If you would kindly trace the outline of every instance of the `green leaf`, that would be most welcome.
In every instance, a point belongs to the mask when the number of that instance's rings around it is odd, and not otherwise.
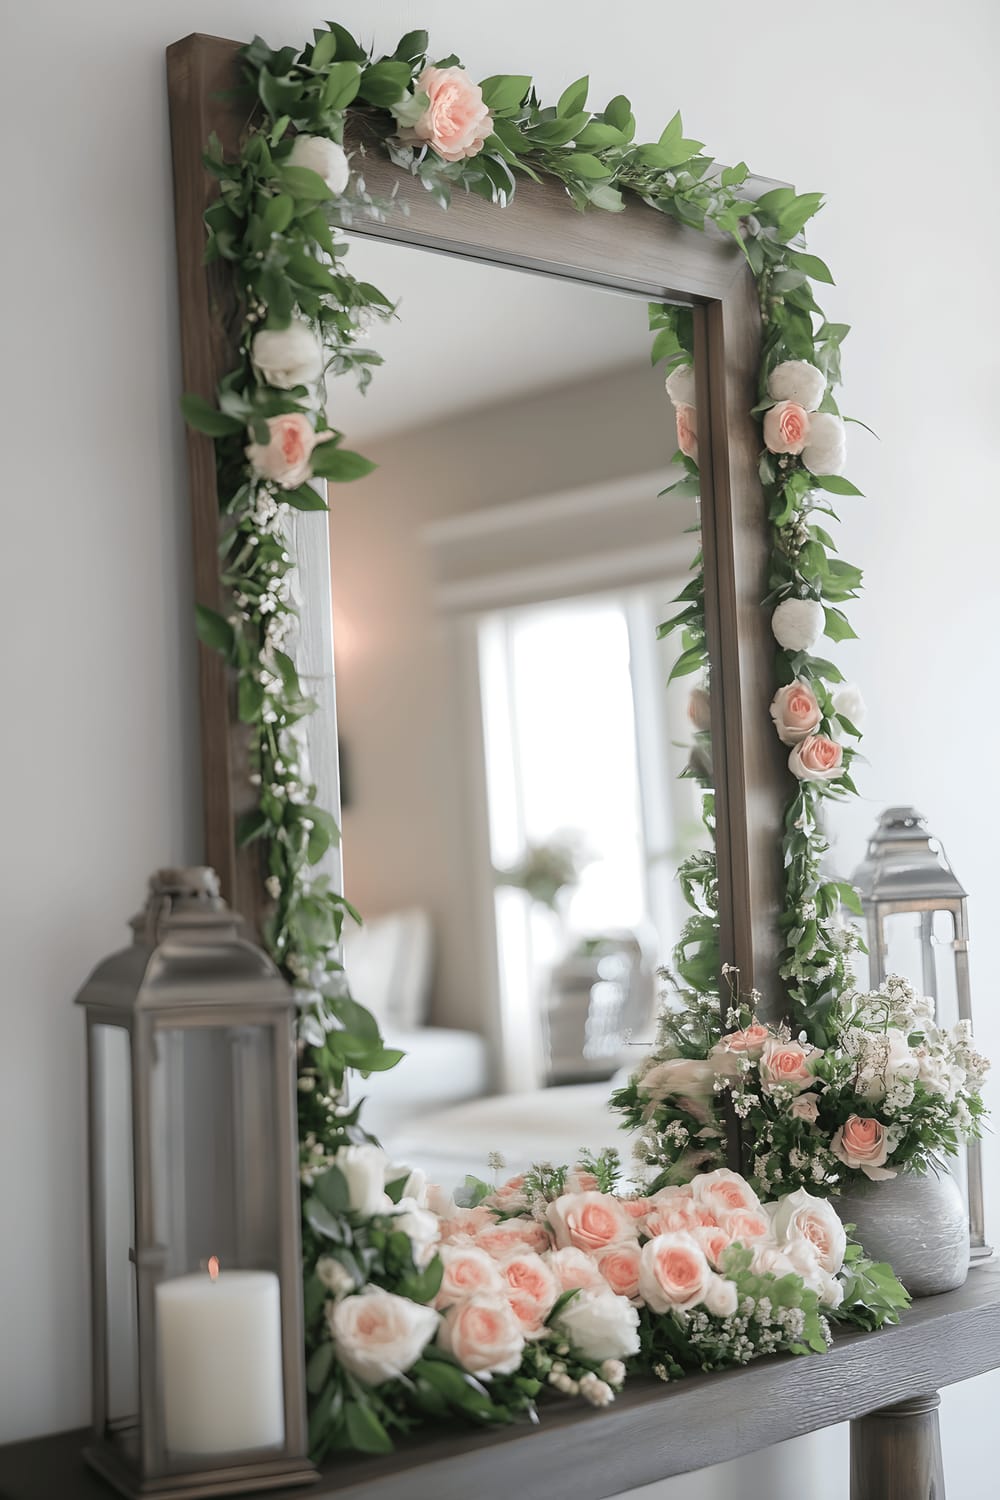
[[[258,91],[260,99],[268,113],[275,119],[284,114],[296,114],[298,106],[303,99],[304,89],[302,82],[283,78],[274,77],[266,66],[260,69],[258,76]]]
[[[309,1197],[304,1204],[303,1213],[308,1224],[318,1235],[339,1244],[344,1238],[344,1227],[341,1219],[327,1208],[316,1195]]]
[[[408,89],[412,78],[412,68],[409,62],[388,59],[371,65],[365,69],[362,75],[359,91],[360,96],[376,106],[388,108],[401,99]]]
[[[520,106],[531,85],[531,77],[527,75],[492,75],[481,82],[484,102],[492,114],[515,112]]]
[[[722,170],[720,181],[723,187],[740,186],[746,179],[749,174],[749,170],[745,162],[741,162],[733,167],[727,167]]]
[[[270,825],[270,820],[261,808],[257,808],[243,814],[237,822],[236,837],[237,847],[242,848],[247,846],[265,833]]]
[[[343,110],[357,97],[361,81],[361,67],[357,61],[349,60],[341,60],[331,65],[327,73],[322,96],[322,103],[325,110]]]
[[[589,87],[589,76],[585,75],[566,88],[561,95],[556,106],[556,113],[558,117],[577,114],[585,108]]]
[[[813,475],[813,481],[816,486],[824,490],[838,495],[863,497],[863,493],[847,479],[841,476],[833,475]]]
[[[280,168],[279,180],[297,200],[314,201],[323,201],[331,199],[333,194],[321,176],[311,169],[292,165],[285,165]]]
[[[630,101],[625,95],[619,95],[612,99],[605,108],[603,112],[604,120],[610,125],[626,133],[634,123]]]
[[[323,1388],[331,1369],[334,1358],[334,1351],[333,1344],[327,1340],[320,1344],[314,1351],[307,1364],[307,1388],[310,1394],[317,1395]]]
[[[254,676],[244,674],[239,679],[237,695],[238,701],[238,713],[240,721],[244,723],[253,723],[258,717],[263,701],[263,688]]]
[[[393,1452],[393,1445],[389,1435],[372,1409],[357,1402],[349,1401],[344,1405],[344,1418],[348,1441],[353,1448],[363,1453],[382,1454]]]
[[[841,610],[827,606],[824,610],[826,621],[824,634],[834,641],[838,642],[847,639],[857,639],[856,633]]]
[[[327,1211],[334,1216],[346,1215],[350,1209],[350,1194],[347,1179],[338,1167],[334,1166],[329,1168],[314,1180],[313,1193]]]
[[[232,657],[234,642],[234,631],[228,621],[215,611],[203,605],[196,603],[195,608],[197,635],[202,644],[223,654],[228,658]]]
[[[336,56],[341,59],[346,59],[361,63],[367,60],[367,55],[364,50],[352,35],[342,26],[335,22],[327,22],[329,28],[336,38]]]
[[[833,276],[823,261],[814,255],[799,251],[787,251],[787,258],[790,264],[814,280],[835,285]]]
[[[427,30],[412,30],[403,36],[392,54],[393,58],[400,59],[410,63],[414,63],[426,54],[430,42]]]
[[[355,452],[337,447],[331,443],[326,443],[315,448],[312,455],[312,467],[315,475],[338,483],[349,482],[368,475],[376,468],[376,463]]]
[[[624,138],[622,132],[609,124],[592,119],[576,136],[577,144],[584,149],[594,148],[599,149],[623,144]]]
[[[574,152],[570,158],[571,169],[576,175],[585,179],[593,179],[606,178],[612,175],[611,169],[596,157],[586,153]]]
[[[706,660],[706,653],[702,647],[693,647],[682,653],[672,668],[668,678],[668,683],[678,678],[692,673],[704,667]]]
[[[302,511],[322,511],[328,509],[327,501],[307,483],[292,490],[282,492],[282,499],[295,509]],[[313,453],[314,461],[316,454],[321,452],[323,448],[316,448]]]
[[[187,393],[181,397],[180,405],[182,413],[187,423],[196,430],[213,437],[227,436],[241,431],[244,425],[240,420],[226,415],[198,395]]]
[[[337,51],[337,40],[334,32],[328,30],[317,37],[313,47],[310,59],[310,66],[317,71],[324,70],[332,61]]]
[[[282,234],[288,227],[294,217],[295,207],[294,199],[290,196],[285,194],[278,194],[268,200],[264,207],[261,217],[262,224],[269,234]]]

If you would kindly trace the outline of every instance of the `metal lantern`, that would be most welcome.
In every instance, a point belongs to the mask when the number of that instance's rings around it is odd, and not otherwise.
[[[121,1493],[150,1500],[184,1500],[286,1486],[316,1479],[306,1448],[292,993],[267,955],[238,936],[239,920],[221,898],[213,870],[162,870],[151,879],[147,908],[133,920],[134,943],[101,963],[76,999],[87,1011],[93,1347],[93,1437],[85,1456]]]
[[[851,878],[861,897],[867,928],[870,984],[880,986],[889,972],[913,973],[918,949],[923,992],[934,999],[936,1019],[943,1025],[953,1018],[972,1021],[968,950],[967,894],[952,870],[940,842],[929,833],[925,818],[913,807],[896,807],[885,810],[870,840],[865,859]],[[966,1184],[973,1260],[992,1254],[985,1240],[982,1170],[979,1142],[970,1142],[966,1154]]]

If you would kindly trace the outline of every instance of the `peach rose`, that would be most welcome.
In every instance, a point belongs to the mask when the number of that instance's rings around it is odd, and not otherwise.
[[[519,1174],[504,1182],[483,1201],[490,1207],[510,1213],[529,1208],[529,1200],[524,1190],[525,1174]]]
[[[400,139],[416,143],[427,143],[436,154],[446,161],[456,161],[476,155],[493,129],[492,117],[484,102],[481,89],[459,65],[440,68],[428,65],[416,80],[415,92],[427,94],[429,102],[427,109],[413,127],[399,130]]]
[[[697,463],[698,457],[697,414],[694,406],[681,403],[675,407],[677,442],[681,453]]]
[[[771,1034],[766,1025],[755,1021],[748,1027],[725,1034],[721,1039],[720,1046],[727,1051],[752,1057],[758,1057]]]
[[[658,1236],[648,1241],[641,1249],[639,1288],[644,1302],[655,1313],[664,1313],[671,1310],[685,1310],[694,1306],[702,1300],[714,1274],[703,1251],[691,1234],[682,1231]]]
[[[563,1193],[577,1193],[591,1191],[597,1191],[599,1187],[598,1179],[594,1173],[579,1167],[573,1167],[566,1172]]]
[[[637,1080],[638,1090],[656,1101],[662,1101],[668,1098],[680,1098],[694,1100],[711,1098],[714,1090],[715,1074],[712,1064],[705,1058],[670,1058],[656,1064]]]
[[[375,1385],[398,1378],[416,1362],[439,1328],[439,1314],[430,1308],[379,1288],[369,1286],[359,1295],[346,1297],[328,1308],[327,1319],[338,1360],[348,1371],[366,1384]]]
[[[295,489],[312,476],[311,455],[314,447],[334,437],[332,432],[316,433],[307,417],[300,413],[290,413],[267,419],[269,438],[266,444],[250,443],[246,449],[246,455],[256,474],[277,483],[283,489]]]
[[[473,1295],[482,1293],[495,1294],[504,1292],[504,1283],[496,1263],[485,1251],[473,1245],[467,1246],[444,1244],[437,1250],[443,1265],[443,1279],[433,1306],[441,1309]]]
[[[748,1247],[762,1240],[770,1238],[771,1232],[771,1222],[766,1212],[761,1209],[729,1211],[719,1216],[719,1228],[727,1234],[730,1243],[738,1242]]]
[[[556,1279],[560,1292],[575,1290],[590,1290],[599,1291],[606,1288],[606,1283],[594,1261],[584,1252],[571,1245],[548,1253],[543,1258]]]
[[[506,1297],[477,1295],[453,1306],[443,1315],[437,1341],[450,1354],[466,1372],[484,1377],[495,1374],[511,1374],[519,1368],[523,1354],[525,1341],[521,1326]]]
[[[718,1270],[721,1264],[722,1256],[731,1243],[730,1237],[724,1228],[717,1225],[713,1227],[705,1226],[698,1226],[690,1231],[696,1242],[702,1249],[713,1268]]]
[[[475,1237],[475,1244],[496,1259],[503,1259],[515,1252],[531,1251],[541,1254],[551,1247],[550,1238],[543,1225],[532,1219],[513,1217],[499,1223],[493,1223],[478,1232]]]
[[[619,1199],[620,1205],[625,1213],[631,1218],[641,1221],[654,1207],[654,1199],[646,1197],[637,1197]]]
[[[506,1295],[526,1337],[536,1336],[541,1333],[546,1318],[558,1297],[559,1289],[555,1276],[550,1267],[535,1252],[523,1252],[512,1256],[499,1265],[500,1274],[505,1283]]]
[[[636,1241],[608,1246],[595,1254],[594,1258],[599,1271],[613,1292],[628,1299],[635,1299],[639,1294],[640,1249]]]
[[[764,417],[763,432],[765,444],[773,454],[800,454],[809,440],[810,428],[810,416],[802,406],[789,400],[779,402],[767,411]]]
[[[759,1066],[762,1087],[769,1092],[781,1086],[797,1094],[813,1085],[814,1077],[809,1065],[823,1055],[819,1049],[793,1041],[784,1042],[777,1038],[770,1038],[762,1050]]]
[[[827,1201],[813,1196],[803,1188],[781,1199],[775,1211],[772,1226],[776,1240],[791,1254],[789,1247],[800,1240],[808,1244],[823,1270],[831,1274],[839,1272],[843,1264],[846,1247],[846,1235],[843,1224],[833,1206]]]
[[[809,1123],[815,1123],[818,1115],[818,1102],[815,1096],[811,1093],[798,1095],[791,1103],[789,1112],[792,1117],[803,1120]]]
[[[475,1235],[485,1228],[494,1224],[495,1220],[489,1209],[480,1205],[474,1208],[464,1208],[452,1207],[451,1215],[443,1217],[440,1227],[440,1238],[443,1243],[458,1241],[470,1242]]]
[[[789,768],[795,776],[804,781],[819,782],[833,781],[843,772],[843,749],[838,743],[825,736],[810,734],[792,749],[788,762]]]
[[[807,682],[797,679],[776,692],[770,706],[770,714],[779,738],[783,744],[790,746],[797,744],[816,728],[822,716],[815,693]]]
[[[760,1209],[760,1200],[747,1182],[737,1173],[727,1168],[720,1168],[694,1178],[691,1184],[695,1203],[717,1216],[735,1210],[756,1211]]]
[[[687,712],[689,720],[696,732],[705,733],[711,731],[711,701],[709,692],[703,687],[697,686],[691,690],[688,701]]]
[[[886,1129],[877,1119],[852,1115],[834,1135],[831,1142],[831,1149],[836,1157],[850,1167],[861,1170],[872,1180],[892,1178],[896,1175],[895,1170],[884,1167],[889,1153]]]
[[[571,1246],[589,1252],[594,1252],[614,1243],[637,1237],[636,1221],[625,1213],[615,1197],[595,1191],[564,1194],[549,1206],[548,1217],[557,1247]]]

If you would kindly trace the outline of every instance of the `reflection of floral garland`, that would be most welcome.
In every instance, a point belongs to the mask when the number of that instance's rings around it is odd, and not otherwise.
[[[382,1453],[418,1421],[449,1417],[483,1425],[509,1422],[528,1410],[547,1386],[600,1407],[611,1403],[630,1371],[677,1379],[689,1371],[745,1364],[761,1354],[825,1352],[832,1320],[868,1328],[896,1320],[908,1298],[887,1267],[866,1261],[829,1204],[800,1191],[764,1205],[742,1177],[723,1169],[647,1197],[621,1196],[614,1190],[619,1165],[612,1151],[569,1168],[538,1167],[495,1188],[469,1178],[461,1206],[415,1172],[392,1167],[376,1145],[341,1148],[328,1168],[311,1179],[306,1207],[308,1276],[305,1293],[309,1388],[314,1398],[310,1445],[318,1458],[341,1446]]]
[[[413,1252],[420,1221],[404,1226],[360,1215],[344,1194],[339,1151],[366,1141],[356,1110],[342,1113],[338,1101],[345,1070],[389,1067],[400,1055],[384,1048],[375,1021],[347,995],[335,953],[348,903],[312,870],[339,834],[332,813],[318,805],[305,751],[303,721],[314,708],[296,672],[294,566],[285,535],[288,508],[323,509],[310,479],[346,482],[369,472],[369,462],[346,449],[325,416],[325,376],[352,370],[364,386],[380,358],[363,343],[371,318],[391,316],[391,300],[344,269],[341,229],[354,215],[382,213],[364,186],[363,152],[352,164],[342,148],[347,110],[401,168],[413,174],[444,205],[455,185],[503,206],[520,176],[557,178],[577,207],[621,211],[626,191],[687,226],[715,225],[738,243],[758,280],[765,331],[760,393],[768,451],[760,466],[773,529],[772,601],[793,634],[781,643],[782,684],[809,683],[822,712],[814,740],[854,728],[827,691],[837,670],[811,654],[820,609],[827,635],[851,634],[836,605],[855,591],[861,575],[831,556],[834,544],[813,519],[816,492],[857,493],[840,477],[842,427],[828,386],[836,381],[843,325],[815,324],[809,279],[830,280],[826,267],[802,248],[802,227],[820,206],[820,196],[780,187],[751,202],[741,195],[747,167],[715,168],[675,115],[656,142],[637,144],[629,100],[619,95],[597,114],[586,109],[587,79],[569,85],[554,106],[542,106],[526,75],[498,75],[475,85],[453,56],[428,65],[426,32],[410,32],[390,56],[375,60],[335,23],[303,50],[270,48],[258,38],[243,53],[244,73],[256,101],[234,160],[209,141],[205,164],[220,186],[207,214],[208,258],[227,262],[241,314],[238,365],[221,380],[214,403],[189,395],[183,405],[189,424],[216,439],[222,521],[223,581],[233,600],[224,614],[198,609],[200,639],[224,654],[235,675],[258,804],[236,830],[241,843],[259,842],[271,912],[263,938],[297,988],[303,1005],[300,1116],[304,1174],[317,1184],[305,1216],[311,1329],[325,1302],[320,1250],[360,1286],[374,1284],[422,1304],[434,1297]],[[846,768],[833,780],[801,778],[787,823],[786,973],[815,1040],[837,972],[835,912],[844,891],[819,878],[818,798],[852,789]],[[337,1363],[321,1338],[310,1361],[313,1447],[383,1448],[387,1439],[370,1381]],[[664,1323],[647,1348],[667,1372],[736,1358],[705,1311],[698,1322]],[[447,1361],[413,1385],[420,1397],[393,1425],[455,1410],[492,1420],[492,1398]],[[816,1295],[781,1268],[771,1305],[805,1315],[767,1324],[772,1348],[815,1344]],[[684,876],[710,939],[716,873],[704,859]],[[672,311],[653,308],[654,358],[686,363]],[[686,596],[688,651],[704,650],[703,574],[699,568]],[[696,490],[696,419],[692,402],[680,401],[678,432]],[[743,1300],[760,1301],[760,1274],[737,1254],[727,1264]],[[822,374],[824,395],[816,404],[787,384],[800,361]],[[707,989],[719,958],[695,938],[690,955]],[[797,751],[804,771],[832,769],[819,743]],[[874,1322],[892,1313],[892,1280],[872,1300]],[[753,1352],[764,1346],[748,1323],[741,1333]],[[551,1366],[551,1371],[582,1387],[583,1377]],[[531,1398],[533,1375],[516,1400]]]

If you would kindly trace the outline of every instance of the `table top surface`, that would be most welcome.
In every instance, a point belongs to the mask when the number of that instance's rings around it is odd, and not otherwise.
[[[447,1433],[426,1432],[386,1458],[341,1455],[327,1464],[314,1488],[271,1491],[273,1500],[328,1500],[414,1500],[426,1496],[441,1500],[509,1500],[510,1494],[545,1495],[550,1500],[599,1500],[662,1478],[715,1464],[1000,1367],[1000,1265],[991,1263],[972,1269],[966,1284],[955,1292],[916,1301],[899,1325],[874,1333],[838,1332],[827,1355],[761,1359],[742,1369],[695,1376],[670,1384],[635,1378],[611,1407],[596,1411],[563,1397],[544,1400],[539,1425],[524,1424],[497,1430],[450,1429]],[[76,1430],[0,1448],[0,1500],[108,1500],[113,1492],[82,1464],[81,1448],[87,1434]]]

